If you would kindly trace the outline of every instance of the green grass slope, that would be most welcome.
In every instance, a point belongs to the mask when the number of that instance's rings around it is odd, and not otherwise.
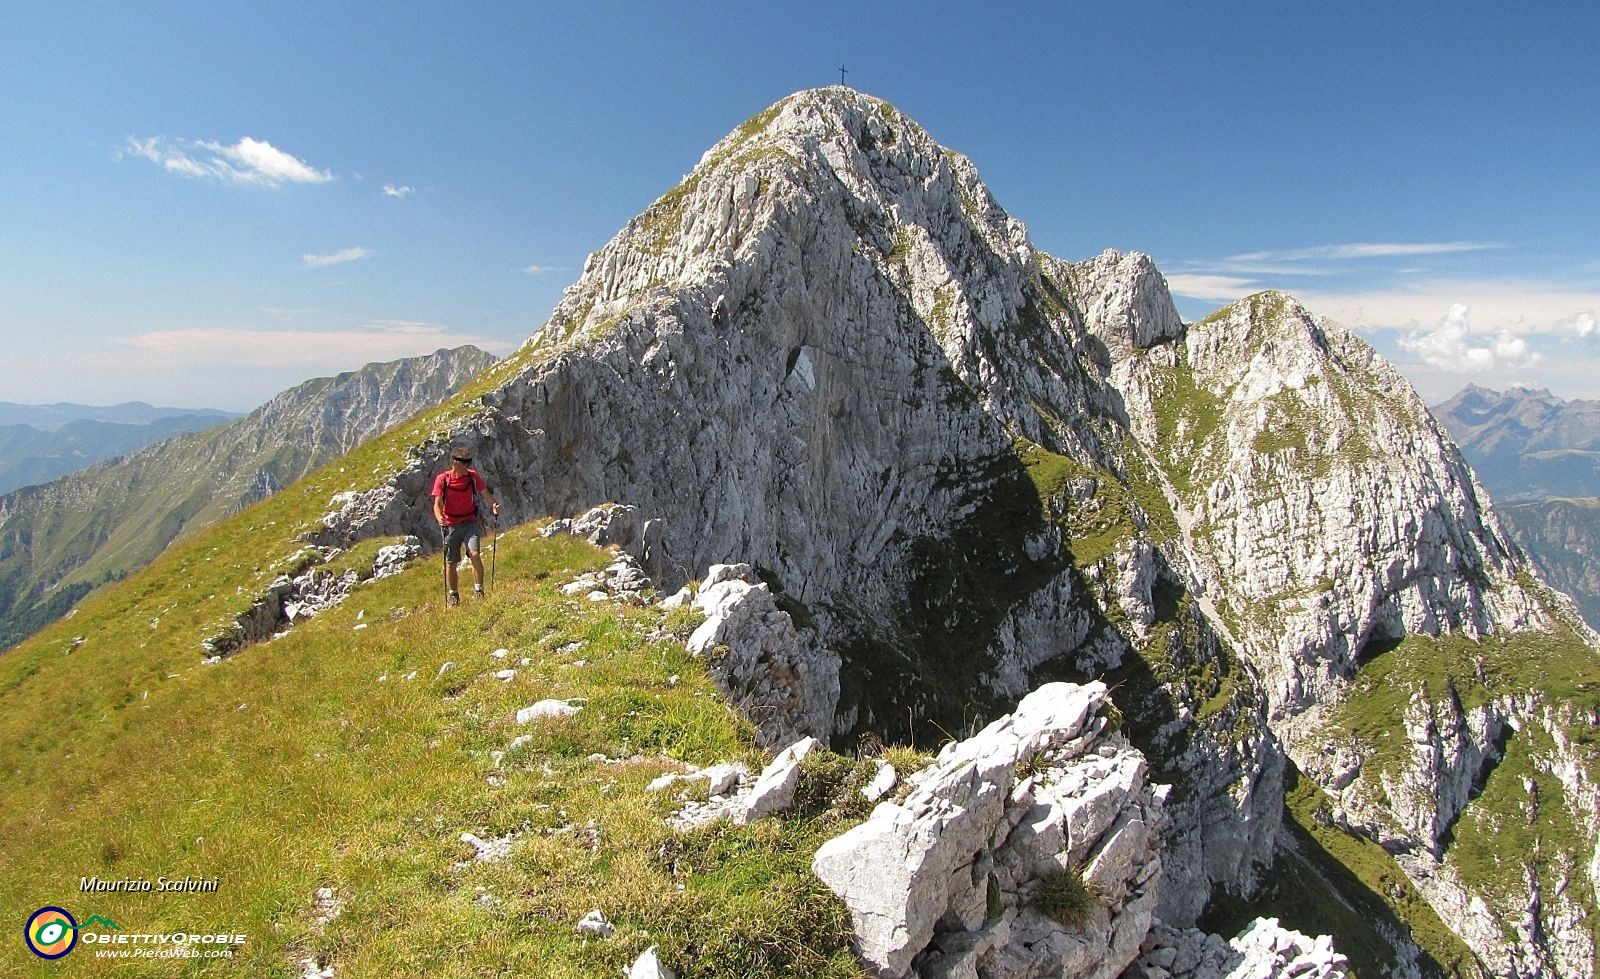
[[[356,473],[376,470],[460,407],[433,412],[167,553],[0,658],[0,918],[17,926],[46,904],[115,921],[124,932],[247,934],[233,959],[97,959],[86,941],[55,964],[36,958],[16,939],[0,950],[0,975],[300,975],[302,958],[333,965],[339,976],[613,976],[652,943],[681,977],[862,976],[848,948],[849,914],[808,872],[815,848],[848,824],[822,785],[808,811],[742,828],[725,824],[685,834],[663,824],[674,803],[645,785],[680,762],[761,761],[748,725],[731,710],[681,641],[692,623],[656,609],[562,597],[558,586],[612,558],[575,538],[544,539],[525,526],[500,536],[493,595],[453,610],[442,607],[438,558],[357,588],[344,605],[218,663],[204,664],[198,642],[207,629],[247,605],[297,547],[295,536]],[[217,879],[215,893],[82,893],[81,877]],[[516,725],[514,711],[544,698],[582,698],[576,717]],[[503,863],[477,862],[462,833],[515,840]],[[573,927],[591,909],[601,909],[618,927],[611,940],[584,939]],[[319,924],[317,889],[334,888],[342,912]],[[370,560],[374,540],[358,547],[357,560]]]

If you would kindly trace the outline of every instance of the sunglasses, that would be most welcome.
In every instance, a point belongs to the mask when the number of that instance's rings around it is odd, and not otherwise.
[[[471,463],[472,459],[470,456],[464,457],[457,456],[452,458],[452,462]]]

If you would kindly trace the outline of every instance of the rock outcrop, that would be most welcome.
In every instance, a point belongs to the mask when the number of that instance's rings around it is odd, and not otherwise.
[[[1106,687],[1051,683],[1026,696],[1014,713],[998,719],[972,738],[946,746],[936,764],[910,777],[904,800],[880,804],[869,820],[818,849],[813,870],[850,906],[861,958],[882,978],[980,976],[991,979],[1053,975],[1113,977],[1134,960],[1151,925],[1161,867],[1157,846],[1165,788],[1148,784],[1144,759],[1102,716]]]
[[[1180,930],[1158,923],[1151,930],[1138,959],[1124,974],[1127,979],[1286,979],[1345,979],[1349,975],[1347,958],[1335,950],[1328,936],[1313,937],[1282,927],[1276,919],[1258,919],[1231,941],[1193,929]]]
[[[339,556],[337,548],[324,551],[309,547],[288,558],[290,567],[271,582],[249,607],[199,643],[208,659],[228,656],[252,644],[268,639],[297,622],[314,616],[343,602],[354,588],[363,582],[396,574],[424,551],[416,537],[407,537],[396,543],[379,548],[370,568],[349,567],[337,572],[321,567]]]
[[[797,630],[789,614],[778,608],[766,584],[755,581],[749,565],[713,565],[691,603],[706,619],[686,641],[690,653],[707,658],[711,675],[725,695],[755,723],[762,746],[789,744],[803,737],[826,738],[832,734],[834,712],[838,697],[839,656],[817,645],[814,630]]]

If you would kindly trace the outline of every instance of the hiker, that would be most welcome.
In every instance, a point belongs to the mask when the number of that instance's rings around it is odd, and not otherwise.
[[[434,516],[443,530],[446,561],[446,584],[449,605],[459,605],[457,565],[464,545],[475,575],[474,593],[480,598],[484,596],[484,571],[480,553],[480,532],[477,496],[480,492],[489,504],[492,515],[499,515],[500,509],[482,476],[469,466],[473,458],[466,448],[455,448],[451,454],[451,467],[436,477],[432,490]]]

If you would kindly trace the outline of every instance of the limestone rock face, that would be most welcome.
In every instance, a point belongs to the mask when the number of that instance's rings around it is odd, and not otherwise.
[[[546,325],[506,363],[454,434],[416,446],[410,462],[379,485],[331,502],[317,544],[409,532],[431,541],[425,494],[452,441],[468,443],[512,520],[548,514],[576,519],[608,502],[636,508],[644,574],[668,592],[714,566],[745,562],[762,582],[710,589],[731,656],[727,678],[752,710],[786,717],[773,745],[803,733],[924,742],[1002,715],[1045,680],[1104,681],[1154,779],[1174,786],[1158,828],[1163,887],[1129,890],[1169,927],[1188,928],[1219,899],[1268,900],[1290,784],[1294,832],[1332,831],[1366,855],[1360,896],[1389,917],[1374,927],[1400,961],[1414,922],[1452,962],[1472,957],[1495,975],[1585,975],[1595,952],[1582,923],[1597,912],[1592,757],[1579,718],[1600,715],[1595,638],[1507,542],[1461,456],[1399,375],[1358,338],[1276,293],[1259,295],[1185,325],[1148,257],[1110,252],[1076,265],[1040,253],[985,189],[973,167],[886,103],[833,87],[796,94],[757,115],[712,148],[694,171],[593,255]],[[963,925],[946,933],[947,975],[1008,960],[1013,937],[982,929],[970,890],[927,898]],[[973,768],[962,797],[970,818],[1008,810],[1002,771]],[[1524,872],[1492,856],[1491,840],[1509,835],[1527,852],[1560,853]],[[923,948],[911,932],[883,941],[885,968],[903,968]],[[1036,948],[1074,955],[1019,914],[1012,924]],[[1101,946],[1136,950],[1142,937],[1105,932]],[[1320,883],[1331,901],[1346,884],[1335,874]],[[1444,921],[1417,919],[1416,894]]]
[[[1558,862],[1565,868],[1588,862],[1594,849],[1595,823],[1558,773],[1592,769],[1566,749],[1574,730],[1548,718],[1543,683],[1593,658],[1594,638],[1567,599],[1549,590],[1503,533],[1469,467],[1408,385],[1363,342],[1281,294],[1264,292],[1187,327],[1182,341],[1130,357],[1112,368],[1133,425],[1162,467],[1187,556],[1203,581],[1207,619],[1230,637],[1261,675],[1272,723],[1294,763],[1329,800],[1318,811],[1360,837],[1379,843],[1446,922],[1494,974],[1586,974],[1595,953],[1590,939],[1573,938],[1564,922],[1593,914],[1593,883],[1585,885],[1584,912],[1554,906],[1568,895],[1569,870],[1538,873],[1475,864],[1472,873],[1495,877],[1469,884],[1453,851],[1503,846],[1504,820],[1525,821],[1541,791],[1561,794],[1558,848],[1583,841]]]
[[[1182,342],[1120,367],[1134,429],[1165,451],[1198,558],[1219,587],[1210,597],[1236,607],[1241,641],[1270,637],[1274,648],[1254,657],[1267,679],[1276,714],[1289,716],[1330,697],[1336,679],[1348,675],[1368,645],[1407,634],[1459,629],[1474,637],[1535,624],[1541,613],[1513,579],[1520,568],[1497,525],[1479,505],[1481,493],[1468,467],[1403,379],[1360,341],[1334,324],[1319,324],[1305,308],[1284,295],[1267,292],[1190,326]],[[1272,602],[1273,616],[1247,613]]]
[[[1095,327],[1096,333],[1106,344],[1113,362],[1124,360],[1136,349],[1145,349],[1163,341],[1181,339],[1184,328],[1161,275],[1149,257],[1138,253],[1124,255],[1114,250],[1073,266],[1086,300],[1083,314]]]
[[[1151,924],[1160,872],[1157,844],[1164,789],[1147,784],[1145,760],[1097,714],[1105,698],[1105,686],[1051,683],[1026,696],[1013,713],[994,722],[972,738],[946,746],[935,765],[909,778],[910,792],[902,801],[882,803],[868,821],[819,848],[813,870],[850,906],[862,959],[882,977],[925,976],[1116,976],[1134,958]],[[1066,878],[1077,880],[1079,900],[1071,904],[1056,892]]]
[[[834,710],[838,699],[838,655],[816,645],[814,631],[798,631],[789,615],[777,607],[767,585],[749,580],[755,576],[748,565],[714,565],[692,602],[707,617],[686,642],[690,653],[708,658],[711,675],[730,702],[743,708],[757,726],[760,742],[766,747],[790,744],[802,737],[826,738],[832,734]]]

